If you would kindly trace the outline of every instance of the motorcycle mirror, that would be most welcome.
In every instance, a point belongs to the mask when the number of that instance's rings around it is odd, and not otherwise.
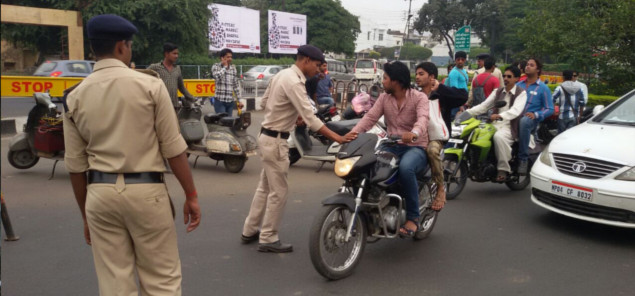
[[[496,101],[494,105],[495,108],[501,108],[507,105],[507,102],[503,101]]]

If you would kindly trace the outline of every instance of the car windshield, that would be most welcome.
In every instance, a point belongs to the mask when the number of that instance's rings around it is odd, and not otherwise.
[[[357,62],[357,68],[373,68],[373,62],[369,60],[361,60]]]
[[[47,63],[43,63],[36,71],[37,72],[50,72],[55,69],[55,68],[57,64],[56,62],[45,62]]]
[[[257,66],[252,68],[247,72],[264,72],[266,69],[266,67],[264,66]]]
[[[602,124],[620,125],[635,126],[635,91],[633,91],[627,95],[628,97],[622,99],[609,107],[592,120],[593,122],[604,123]]]

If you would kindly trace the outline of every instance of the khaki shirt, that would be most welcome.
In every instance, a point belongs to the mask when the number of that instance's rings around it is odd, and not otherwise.
[[[82,81],[82,83],[66,97],[69,110],[64,116],[65,164],[68,172],[79,173],[91,170],[113,173],[160,172],[166,170],[162,158],[172,158],[184,152],[187,146],[179,130],[175,113],[167,90],[162,80],[130,69],[121,61],[114,59],[105,59],[97,62],[94,67],[94,72]]]
[[[302,116],[303,120],[311,130],[317,131],[325,124],[314,115],[305,87],[306,77],[295,64],[291,67],[283,70],[273,77],[264,94],[261,104],[265,111],[264,119],[262,123],[262,127],[276,131],[285,132],[289,132],[294,129],[298,115]]]

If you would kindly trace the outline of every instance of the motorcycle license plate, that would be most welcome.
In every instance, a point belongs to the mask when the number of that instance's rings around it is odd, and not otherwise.
[[[588,188],[568,184],[556,181],[552,181],[551,192],[562,196],[578,200],[586,201],[587,202],[591,202],[593,198],[593,190]]]
[[[229,145],[228,143],[224,141],[214,140],[209,140],[205,143],[207,144],[207,149],[211,151],[216,152],[225,153],[230,151]]]
[[[464,140],[462,139],[455,139],[451,138],[447,141],[450,143],[462,144]]]
[[[339,114],[334,116],[333,116],[331,120],[332,121],[340,121],[341,119],[340,115]]]

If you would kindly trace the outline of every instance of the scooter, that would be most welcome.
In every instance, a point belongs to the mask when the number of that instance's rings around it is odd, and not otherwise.
[[[256,155],[257,145],[256,139],[247,133],[247,129],[251,123],[251,114],[248,112],[242,112],[239,108],[239,117],[233,117],[226,113],[215,114],[211,113],[202,117],[207,127],[208,132],[205,136],[201,120],[202,112],[202,106],[206,100],[197,99],[195,102],[186,104],[180,109],[177,115],[182,134],[188,145],[187,153],[196,156],[194,167],[196,166],[197,161],[200,156],[205,156],[218,161],[223,161],[225,167],[229,172],[238,173],[243,169],[248,157]]]
[[[520,176],[517,171],[520,162],[517,157],[518,141],[512,145],[512,158],[509,163],[512,171],[503,182],[497,182],[497,161],[493,147],[493,139],[496,129],[489,121],[488,116],[473,117],[467,111],[459,114],[452,127],[451,137],[448,142],[453,146],[445,149],[443,161],[446,189],[446,198],[450,200],[455,198],[461,193],[467,182],[468,177],[475,182],[486,182],[503,183],[513,191],[521,190],[530,184],[530,175]],[[542,150],[542,145],[538,145],[529,151],[528,172]],[[495,107],[499,108],[505,106],[506,102],[500,101],[495,103]]]
[[[49,179],[53,178],[57,162],[64,159],[64,147],[63,124],[61,112],[57,110],[57,105],[52,102],[50,94],[39,92],[33,94],[36,104],[31,110],[28,115],[27,121],[23,128],[23,132],[18,134],[12,138],[9,144],[8,159],[9,163],[14,167],[18,169],[27,169],[32,167],[37,164],[40,158],[46,158],[55,160],[55,162]]]

